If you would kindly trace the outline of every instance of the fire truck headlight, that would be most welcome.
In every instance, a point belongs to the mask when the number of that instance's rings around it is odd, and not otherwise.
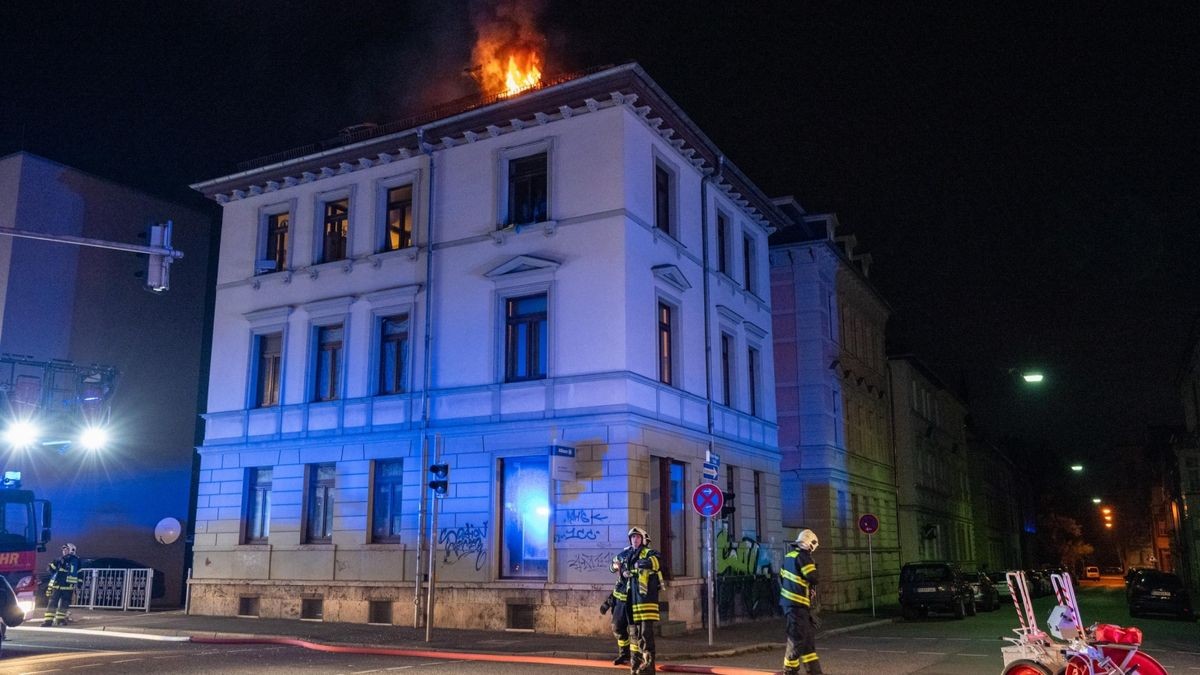
[[[4,439],[12,448],[25,448],[37,443],[40,432],[36,425],[29,421],[23,420],[18,420],[10,423],[4,433]]]
[[[103,449],[109,443],[109,435],[106,429],[92,426],[84,429],[80,436],[80,443],[85,450],[92,451],[97,451]]]
[[[33,612],[34,610],[34,600],[24,600],[18,602],[18,606],[24,613],[27,619]]]

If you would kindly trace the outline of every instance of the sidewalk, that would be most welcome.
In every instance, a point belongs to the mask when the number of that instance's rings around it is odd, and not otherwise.
[[[250,638],[290,638],[330,645],[551,656],[592,659],[610,659],[615,653],[615,643],[612,637],[555,635],[533,632],[434,628],[430,642],[425,642],[425,628],[311,621],[186,615],[180,610],[141,613],[72,608],[69,628],[166,636],[243,639]],[[728,656],[783,647],[783,618],[777,618],[717,628],[710,646],[706,630],[693,631],[683,635],[658,639],[659,658],[664,662]],[[822,613],[819,637],[851,631],[893,621],[892,612],[881,611],[876,619],[868,612]],[[39,626],[39,621],[32,619],[16,630]]]

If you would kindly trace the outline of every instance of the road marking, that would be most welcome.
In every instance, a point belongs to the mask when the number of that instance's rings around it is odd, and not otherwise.
[[[927,655],[935,655],[942,656],[948,654],[944,652],[919,651],[917,651],[916,654]]]
[[[958,653],[957,656],[983,657],[989,657],[993,655],[987,654],[963,653]]]
[[[887,650],[875,650],[880,653],[899,654],[907,654],[910,652],[905,651]]]
[[[868,652],[869,650],[864,649],[852,648],[838,648],[837,651],[858,652]]]
[[[133,659],[129,659],[123,660],[115,661],[111,662],[115,664],[120,663],[127,663],[139,661],[144,659],[139,658],[135,658]]]

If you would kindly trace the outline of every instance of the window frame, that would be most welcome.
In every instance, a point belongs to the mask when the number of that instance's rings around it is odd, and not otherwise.
[[[496,187],[496,229],[501,230],[545,223],[554,221],[554,137],[547,137],[532,142],[500,149],[495,156],[497,180]],[[527,223],[515,223],[510,216],[513,197],[511,182],[512,162],[545,154],[545,214],[543,219]]]
[[[353,221],[357,208],[355,197],[356,189],[355,184],[319,193],[314,196],[313,265],[333,264],[350,260],[353,256],[354,229]],[[343,257],[332,259],[328,258],[326,247],[325,227],[327,222],[327,205],[344,200],[346,204],[346,233],[344,245]]]
[[[376,342],[374,364],[374,394],[378,396],[387,396],[411,393],[412,389],[410,380],[411,370],[413,323],[412,312],[404,311],[395,313],[379,314],[375,316],[375,338]],[[399,317],[404,317],[404,321],[407,325],[403,342],[398,354],[401,363],[398,375],[398,388],[394,390],[388,390],[384,385],[385,346],[390,342],[384,332],[384,328],[388,322]]]
[[[283,403],[283,374],[285,361],[284,356],[285,349],[284,330],[265,332],[256,332],[252,334],[252,360],[250,380],[250,408],[255,409],[264,409],[278,407]],[[278,365],[274,382],[275,398],[274,402],[265,402],[264,397],[264,389],[262,385],[264,345],[265,341],[276,336],[279,340]]]
[[[753,234],[743,232],[742,240],[743,242],[743,287],[747,292],[756,296],[758,295],[758,278],[757,273],[758,262],[757,239]]]
[[[258,406],[258,380],[260,368],[259,361],[259,337],[280,333],[281,348],[278,384],[278,405],[284,405],[287,381],[288,345],[289,332],[288,328],[292,307],[276,307],[253,312],[243,315],[249,325],[249,340],[246,365],[246,384],[244,401],[245,409],[249,411],[274,408],[278,406]]]
[[[737,393],[735,384],[736,380],[735,374],[737,369],[736,358],[736,339],[731,331],[719,330],[719,352],[718,357],[721,363],[723,405],[730,408],[734,407]]]
[[[258,216],[258,232],[256,244],[253,274],[259,276],[289,270],[295,247],[295,229],[296,199],[270,205],[260,208]],[[269,257],[268,253],[271,246],[271,237],[270,226],[272,219],[285,214],[288,218],[288,224],[284,254],[281,261],[277,257]],[[261,268],[259,263],[268,260],[274,261],[276,265],[274,269]]]
[[[746,348],[747,360],[747,369],[746,373],[748,390],[747,405],[749,414],[754,417],[760,417],[763,402],[761,399],[764,393],[762,385],[762,350],[758,345],[750,344]]]
[[[419,169],[380,179],[375,182],[375,225],[372,249],[375,254],[386,254],[407,251],[412,255],[418,247],[418,230],[421,184],[420,179],[421,175]],[[392,190],[410,186],[410,214],[412,226],[408,245],[396,249],[388,248],[389,210],[389,195]]]
[[[678,230],[679,216],[678,212],[679,200],[679,172],[676,166],[656,151],[653,157],[651,184],[651,226],[655,231],[666,235],[678,241],[680,238]],[[660,177],[666,177],[666,189],[665,202],[660,202]],[[660,221],[664,207],[666,211],[665,223]]]
[[[337,462],[322,462],[305,465],[304,517],[303,538],[304,544],[332,544],[334,529],[334,510],[336,502],[337,474]],[[321,471],[324,467],[332,470],[332,477],[321,478]],[[314,525],[319,514],[322,530],[314,535]],[[320,503],[317,499],[318,491],[323,492],[325,498]],[[324,507],[316,514],[318,502]]]
[[[246,544],[269,544],[270,528],[271,494],[273,487],[273,466],[249,467],[245,470],[245,491],[242,514],[242,532],[241,543]],[[266,488],[262,503],[256,499],[256,495],[260,493],[263,483],[258,479],[263,471],[267,472]],[[261,536],[256,534],[261,527]],[[259,514],[259,518],[254,518],[254,514]],[[256,511],[255,505],[260,506]]]
[[[397,544],[403,541],[403,525],[396,520],[403,518],[404,476],[404,458],[383,458],[370,461],[370,488],[371,502],[369,514],[370,520],[368,531],[371,543]],[[399,466],[399,475],[388,476],[384,484],[391,488],[388,494],[386,534],[379,534],[380,482],[380,469],[390,465]]]
[[[554,545],[551,518],[553,513],[554,483],[550,476],[549,458],[547,454],[534,455],[521,454],[503,456],[496,458],[497,507],[499,512],[497,534],[497,550],[496,561],[498,578],[505,581],[549,580],[551,575],[550,561],[553,556]],[[516,497],[510,498],[508,491],[508,479],[506,475],[506,466],[509,462],[540,464],[545,466],[547,506],[549,510],[545,545],[547,554],[545,572],[540,575],[514,575],[508,571],[511,566],[509,544],[506,540],[506,534],[510,526],[506,506]],[[522,529],[522,546],[524,547],[526,540]]]
[[[683,362],[680,352],[682,342],[679,333],[682,325],[681,314],[682,303],[678,300],[659,292],[655,299],[654,325],[655,355],[655,379],[659,384],[678,389],[683,389],[683,373],[681,367]],[[667,325],[667,339],[664,344],[664,324],[662,320],[662,311],[664,307],[670,310]],[[667,379],[663,378],[664,363],[671,369]],[[662,352],[665,343],[670,353],[665,355]]]
[[[716,271],[726,276],[730,276],[729,264],[729,250],[731,219],[724,211],[717,209],[714,228],[716,239],[717,261]]]
[[[690,559],[689,550],[689,515],[690,509],[686,508],[687,499],[688,472],[686,463],[669,457],[652,455],[649,460],[652,464],[649,474],[651,478],[651,493],[647,502],[647,519],[651,521],[654,510],[654,490],[658,491],[657,534],[653,530],[649,533],[661,544],[657,547],[662,561],[662,570],[668,579],[687,576]],[[677,493],[671,491],[672,473],[679,471],[681,489]],[[679,513],[680,520],[678,533],[671,522],[673,513]],[[667,508],[663,509],[663,495],[668,495],[666,502]],[[677,560],[675,554],[677,548],[683,560]],[[657,485],[652,484],[657,466]],[[678,543],[673,543],[673,539],[679,539]]]
[[[551,319],[552,297],[548,288],[512,289],[508,292],[501,294],[499,306],[500,316],[500,371],[501,381],[505,383],[529,382],[547,379],[551,376],[551,360],[552,342]],[[510,328],[513,324],[509,317],[509,307],[513,302],[542,295],[545,302],[545,309],[542,313],[541,324],[545,329],[544,371],[534,376],[520,376],[515,374],[515,364],[510,365],[510,356],[513,352],[514,345],[510,343]],[[532,343],[526,345],[527,352],[531,347]]]

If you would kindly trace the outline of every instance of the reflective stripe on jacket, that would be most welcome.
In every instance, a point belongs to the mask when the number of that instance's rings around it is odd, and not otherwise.
[[[780,572],[780,603],[783,608],[796,607],[811,607],[812,588],[816,583],[816,566],[809,551],[797,548],[792,550],[785,557]]]
[[[647,567],[633,569],[634,576],[630,578],[631,583],[629,590],[632,607],[632,618],[634,622],[660,620],[659,595],[663,580],[660,561],[658,552],[647,547],[642,547],[635,557],[634,564],[641,562]]]

